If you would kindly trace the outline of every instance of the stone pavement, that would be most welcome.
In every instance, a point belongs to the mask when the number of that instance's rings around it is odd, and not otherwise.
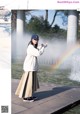
[[[19,80],[13,79],[12,80],[12,114],[49,114],[54,113],[59,110],[65,107],[78,101],[80,101],[80,87],[74,87],[64,86],[52,84],[40,83],[40,89],[38,89],[38,90],[35,94],[38,98],[39,99],[35,101],[30,103],[28,102],[23,102],[23,100],[19,98],[17,98],[19,97],[15,95],[15,91],[19,82]]]

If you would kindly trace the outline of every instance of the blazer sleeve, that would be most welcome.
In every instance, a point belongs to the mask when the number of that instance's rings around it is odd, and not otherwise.
[[[27,54],[34,56],[38,56],[42,55],[44,51],[44,47],[43,47],[39,49],[34,48],[34,46],[33,45],[29,45],[27,50]]]

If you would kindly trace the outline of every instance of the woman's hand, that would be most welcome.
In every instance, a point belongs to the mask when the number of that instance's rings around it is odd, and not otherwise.
[[[46,48],[47,47],[47,43],[43,46]]]
[[[46,46],[47,48],[47,43],[45,44],[41,44],[41,46],[45,48]]]

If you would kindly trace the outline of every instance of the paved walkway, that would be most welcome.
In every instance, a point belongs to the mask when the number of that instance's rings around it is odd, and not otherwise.
[[[50,114],[56,112],[56,111],[61,109],[69,105],[74,103],[75,102],[80,100],[80,89],[79,87],[75,87],[61,86],[52,84],[48,84],[42,83],[40,85],[40,89],[38,89],[38,91],[34,94],[38,97],[38,101],[37,99],[36,101],[31,103],[21,101],[23,100],[17,97],[19,96],[15,96],[15,91],[19,82],[19,80],[13,79],[12,80],[12,114]]]

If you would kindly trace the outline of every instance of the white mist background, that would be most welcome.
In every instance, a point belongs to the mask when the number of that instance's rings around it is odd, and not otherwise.
[[[41,45],[42,43],[45,44],[47,43],[48,45],[45,49],[43,54],[42,55],[38,57],[39,64],[46,65],[51,65],[55,64],[55,62],[64,54],[67,49],[67,41],[63,39],[56,38],[52,37],[54,38],[43,38],[39,36],[39,41],[38,45]],[[15,36],[17,35],[13,34],[12,43],[12,61],[23,62],[24,62],[25,56],[26,56],[26,52],[28,44],[31,39],[31,35],[30,34],[26,34],[21,36],[22,35]],[[60,68],[70,68],[71,66],[71,57],[67,58],[62,64],[61,66],[60,64]]]
[[[52,64],[54,63],[54,60],[58,59],[65,50],[67,47],[67,42],[64,40],[56,38],[41,38],[39,35],[39,39],[38,46],[42,44],[42,43],[45,44],[47,43],[48,46],[45,48],[43,55],[42,55],[38,57],[39,61],[39,63],[44,64],[48,65],[46,64],[50,63],[48,64]],[[26,52],[28,44],[29,43],[31,39],[31,35],[27,34],[21,36],[21,35],[16,36],[14,33],[12,40],[12,60],[19,61],[24,61],[25,55],[26,57]],[[52,60],[53,62],[51,62]]]
[[[71,73],[69,77],[70,79],[76,81],[80,82],[80,48],[73,54],[72,58],[71,71]]]
[[[71,69],[71,72],[69,76],[67,77],[70,78],[72,80],[74,80],[79,81],[80,79],[79,74],[80,76],[79,70],[80,69],[76,67],[80,67],[79,55],[79,51],[78,53],[76,49],[76,52],[74,48],[74,52],[68,55],[67,49],[68,50],[70,51],[72,47],[70,47],[70,50],[68,49],[69,47],[66,40],[59,38],[43,38],[39,36],[39,41],[38,45],[41,45],[42,43],[45,44],[47,43],[48,45],[45,49],[43,54],[42,55],[38,57],[39,65],[50,65],[50,66],[55,64],[57,61],[58,60],[61,58],[62,60],[62,58],[65,59],[60,61],[62,61],[58,67],[57,69]],[[15,36],[17,35],[13,34],[12,43],[12,58],[13,62],[21,62],[23,63],[26,56],[26,52],[29,41],[30,43],[31,37],[33,35],[28,34],[20,35]],[[75,65],[74,62],[74,58],[76,58]],[[78,64],[79,62],[79,66]],[[77,71],[77,75],[76,73]],[[76,57],[77,56],[79,57]]]

